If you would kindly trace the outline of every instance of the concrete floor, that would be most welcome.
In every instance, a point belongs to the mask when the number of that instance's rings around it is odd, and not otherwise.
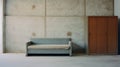
[[[25,54],[0,54],[0,67],[120,67],[120,56],[118,55],[111,55],[105,56],[107,55],[101,56],[93,56],[83,55],[68,57],[70,56],[36,56],[26,57]]]

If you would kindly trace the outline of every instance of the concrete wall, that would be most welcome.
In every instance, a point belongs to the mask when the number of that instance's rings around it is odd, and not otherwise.
[[[120,0],[115,0],[114,5],[114,14],[120,18],[120,7],[118,6],[120,6],[119,2],[120,4]]]
[[[114,5],[113,7],[114,3],[114,0],[86,0],[86,15],[89,16],[113,16],[114,15],[113,11],[114,9]]]
[[[0,0],[0,53],[3,53],[3,0]]]
[[[88,30],[87,32],[88,25],[87,27],[87,16],[113,16],[114,12],[113,7],[113,0],[7,0],[6,5],[6,30],[6,52],[25,52],[25,43],[32,37],[38,37],[42,38],[46,37],[53,38],[60,37],[58,38],[67,37],[67,32],[71,32],[73,41],[75,43],[73,46],[74,50],[78,50],[81,49],[86,48],[87,44],[88,37],[87,34]]]
[[[9,16],[13,15],[14,16],[29,16],[27,15],[32,16],[45,16],[45,0],[7,0],[6,5],[7,9],[6,7],[6,15]]]
[[[84,16],[84,8],[85,10],[84,5],[84,0],[46,0],[46,15],[49,16]]]
[[[43,38],[45,33],[44,32],[44,17],[29,17],[21,16],[23,17],[19,16],[6,16],[6,23],[7,21],[6,26],[6,52],[24,52],[25,50],[25,46],[27,41],[28,42],[30,38],[35,37],[41,38],[41,37]]]

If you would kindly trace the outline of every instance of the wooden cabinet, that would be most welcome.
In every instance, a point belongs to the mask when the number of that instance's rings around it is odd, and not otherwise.
[[[88,46],[88,53],[91,54],[117,54],[117,53],[118,37],[117,39],[118,35],[118,20],[117,16],[89,16],[88,19],[88,29],[89,33],[88,38],[89,36],[88,41],[89,45]]]

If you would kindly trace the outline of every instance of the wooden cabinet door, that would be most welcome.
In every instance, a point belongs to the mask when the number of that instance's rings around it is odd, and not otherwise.
[[[96,32],[97,28],[96,24],[97,25],[96,23],[96,19],[93,18],[95,17],[89,17],[89,21],[88,25],[90,25],[88,27],[89,33],[88,37],[89,39],[88,43],[89,42],[88,48],[89,46],[88,51],[89,49],[89,54],[96,54],[97,46],[97,39],[96,41],[97,34],[97,30]]]
[[[117,17],[113,16],[115,17],[108,16],[110,17],[106,16],[102,17],[104,16],[90,16],[88,21],[88,24],[89,28],[88,26],[89,33],[88,38],[89,36],[88,44],[89,42],[88,48],[89,46],[89,54],[117,54],[117,50],[118,40],[117,35],[118,37],[118,21]]]
[[[107,52],[107,22],[106,21],[107,19],[103,17],[98,17],[96,18],[97,20],[96,24],[97,22],[97,31],[96,29],[97,33],[97,38],[96,36],[97,44],[97,54],[106,54]]]
[[[118,40],[118,36],[117,38],[118,34],[118,21],[117,17],[109,17],[108,20],[108,54],[117,54],[117,50]]]

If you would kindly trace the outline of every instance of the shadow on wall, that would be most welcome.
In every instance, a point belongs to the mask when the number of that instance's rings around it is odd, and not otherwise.
[[[72,43],[73,54],[74,53],[85,53],[85,48],[81,47],[75,43]]]
[[[85,53],[85,49],[82,47],[81,47],[75,43],[73,41],[72,45],[73,53]],[[66,33],[69,38],[71,38],[72,34],[73,33],[69,31],[69,32]]]
[[[120,56],[120,19],[119,17],[118,24],[118,53]]]

